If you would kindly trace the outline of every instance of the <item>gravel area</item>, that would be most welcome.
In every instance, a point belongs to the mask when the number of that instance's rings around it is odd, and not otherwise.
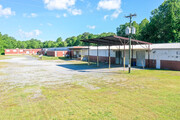
[[[96,65],[91,65],[89,66],[85,64],[78,64],[78,61],[66,61],[62,60],[54,61],[39,60],[33,57],[29,56],[15,56],[10,59],[2,60],[0,60],[0,62],[8,62],[7,67],[0,69],[0,72],[5,73],[5,74],[0,77],[0,82],[6,82],[10,84],[11,85],[21,86],[30,85],[55,85],[69,83],[77,82],[81,85],[85,86],[90,87],[93,89],[97,89],[98,88],[93,88],[92,85],[88,85],[87,83],[83,83],[92,78],[92,77],[98,79],[108,79],[104,76],[106,76],[109,74],[116,74],[112,71],[122,70],[123,69],[118,67],[109,69],[107,68],[97,68]]]

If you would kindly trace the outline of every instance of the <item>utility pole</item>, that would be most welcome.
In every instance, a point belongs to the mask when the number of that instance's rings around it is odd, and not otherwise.
[[[132,24],[131,26],[132,22],[132,17],[137,16],[136,14],[130,14],[129,16],[125,16],[126,18],[130,18],[130,28],[131,32],[129,34],[129,66],[128,64],[129,70],[129,74],[131,71],[131,43],[132,29]]]

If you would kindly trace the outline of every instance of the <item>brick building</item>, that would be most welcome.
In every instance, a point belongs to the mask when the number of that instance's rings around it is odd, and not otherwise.
[[[69,56],[69,48],[67,47],[63,47],[59,48],[43,48],[41,51],[42,54],[44,55],[56,57],[65,57]]]
[[[5,55],[26,55],[24,54],[29,55],[35,54],[34,55],[39,53],[41,50],[42,49],[21,49],[15,48],[17,49],[5,49]]]

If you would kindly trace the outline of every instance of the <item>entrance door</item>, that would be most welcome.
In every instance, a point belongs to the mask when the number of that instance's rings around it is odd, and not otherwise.
[[[143,67],[145,67],[145,51],[137,51],[136,54],[136,66]]]
[[[121,64],[121,51],[116,51],[116,64]]]
[[[26,54],[29,54],[31,52],[27,51],[26,50]]]
[[[76,51],[76,57],[79,58],[80,56],[80,52],[78,51]]]
[[[160,59],[157,59],[156,62],[156,69],[160,69]]]

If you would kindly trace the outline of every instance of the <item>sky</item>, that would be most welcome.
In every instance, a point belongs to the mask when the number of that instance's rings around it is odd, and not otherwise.
[[[3,34],[7,34],[19,40],[28,40],[32,38],[38,39],[42,41],[51,40],[56,40],[59,36],[64,40],[69,37],[76,36],[85,32],[89,32],[95,34],[99,34],[105,32],[112,32],[116,33],[116,29],[119,25],[130,21],[127,18],[123,17],[132,13],[136,13],[138,17],[134,17],[133,20],[139,23],[145,18],[149,19],[151,15],[151,11],[157,8],[162,4],[164,0],[0,0],[0,32]]]

